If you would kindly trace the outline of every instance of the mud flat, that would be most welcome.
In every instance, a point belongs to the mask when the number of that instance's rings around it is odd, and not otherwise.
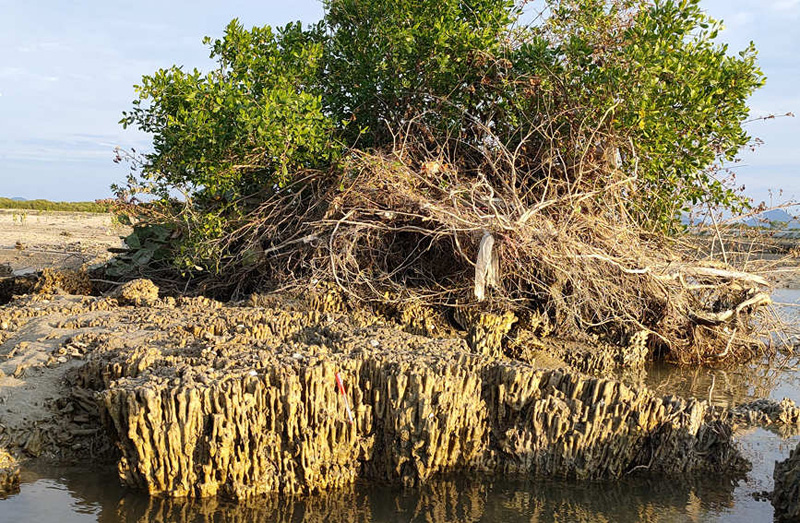
[[[130,228],[116,224],[111,214],[0,209],[0,276],[4,276],[2,269],[4,265],[14,271],[39,270],[46,268],[80,268],[83,264],[104,261],[110,256],[106,250],[110,247],[122,247],[121,237],[129,234]]]
[[[110,297],[48,295],[20,296],[0,310],[0,395],[0,442],[19,454],[61,460],[116,459],[121,482],[156,495],[176,497],[221,497],[243,500],[270,493],[292,494],[344,488],[361,477],[418,486],[446,473],[462,472],[584,479],[617,478],[634,473],[683,478],[707,473],[740,477],[748,467],[733,441],[731,425],[702,401],[659,396],[646,389],[586,375],[565,366],[532,364],[514,360],[487,349],[486,338],[474,336],[438,338],[409,333],[409,324],[376,314],[348,313],[329,305],[328,297],[226,305],[203,298],[168,298],[137,300]],[[337,386],[337,374],[347,393],[343,396]]]

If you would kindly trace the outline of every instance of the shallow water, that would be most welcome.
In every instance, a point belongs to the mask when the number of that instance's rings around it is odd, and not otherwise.
[[[550,521],[615,522],[744,521],[761,521],[772,516],[768,503],[737,499],[736,490],[728,482],[711,480],[691,486],[669,481],[624,480],[618,483],[568,483],[556,481],[519,481],[482,478],[441,480],[417,489],[360,484],[346,491],[317,495],[295,503],[268,499],[256,503],[236,504],[212,500],[195,502],[154,499],[120,488],[113,473],[98,474],[79,469],[51,468],[25,472],[20,493],[0,502],[0,521],[119,522],[155,523],[168,522],[323,522],[369,522],[447,521],[452,522],[497,521],[511,522]]]
[[[800,404],[800,355],[793,356],[779,355],[772,358],[758,361],[732,369],[719,369],[697,368],[677,369],[673,366],[659,365],[648,369],[645,383],[649,388],[662,394],[672,394],[703,399],[716,406],[725,407],[732,407],[761,398],[771,398],[779,401],[784,398],[788,398]],[[781,320],[794,329],[800,328],[800,290],[778,289],[772,296],[774,301],[784,305],[776,310]]]
[[[393,522],[426,521],[468,522],[479,521],[531,522],[744,522],[771,521],[773,512],[769,502],[760,500],[753,494],[771,490],[774,462],[785,459],[800,440],[800,436],[783,437],[763,429],[752,429],[738,435],[744,454],[754,467],[746,480],[733,484],[725,479],[709,477],[685,484],[676,481],[627,478],[619,482],[571,482],[480,477],[443,479],[417,489],[362,483],[344,491],[316,495],[300,500],[265,499],[255,503],[237,504],[214,500],[190,502],[155,499],[121,487],[112,466],[102,473],[86,468],[36,468],[23,470],[20,492],[0,502],[0,522],[82,522],[191,523],[232,522]],[[784,358],[779,361],[762,362],[735,370],[655,368],[648,371],[647,385],[663,393],[703,398],[718,406],[733,406],[764,397],[779,400],[787,396],[800,404],[800,372],[797,358]],[[800,304],[800,291],[782,290],[774,297],[777,302]],[[800,324],[800,307],[783,309],[788,321]]]

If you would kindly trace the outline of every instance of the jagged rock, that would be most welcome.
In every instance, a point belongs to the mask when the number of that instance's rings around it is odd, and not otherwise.
[[[86,271],[63,269],[44,269],[38,277],[33,290],[38,294],[56,294],[60,293],[78,295],[90,295],[92,292],[92,284]]]
[[[648,355],[648,350],[646,346],[646,336],[636,335],[628,345],[621,346],[597,341],[593,343],[579,342],[551,338],[546,341],[547,350],[554,356],[562,359],[571,368],[588,374],[606,376],[618,370],[640,371],[644,368]]]
[[[473,333],[473,347],[461,338],[433,338],[406,333],[407,325],[347,310],[327,291],[310,298],[320,308],[271,306],[250,307],[228,306],[206,298],[160,298],[147,307],[119,307],[118,299],[29,295],[0,309],[0,323],[7,323],[7,356],[24,358],[32,349],[15,332],[41,332],[34,344],[52,356],[69,359],[69,390],[55,388],[66,400],[41,409],[58,409],[39,418],[47,422],[0,435],[30,454],[49,455],[53,445],[71,446],[82,440],[93,445],[97,419],[101,417],[118,442],[120,475],[125,483],[158,495],[247,499],[264,494],[308,493],[351,485],[358,478],[420,484],[447,472],[466,471],[595,479],[617,477],[634,472],[676,475],[741,473],[746,467],[732,440],[730,426],[702,402],[659,396],[644,388],[632,388],[613,380],[589,377],[572,370],[547,369],[504,358],[496,343],[514,319],[497,315],[483,337]],[[346,386],[346,403],[336,389],[337,373]],[[62,430],[51,418],[71,420]]]
[[[15,492],[19,489],[19,467],[17,461],[4,449],[0,447],[0,497],[6,496]]]
[[[74,270],[45,269],[40,272],[35,271],[22,273],[18,271],[11,276],[0,279],[0,305],[8,303],[16,296],[34,293],[40,295],[63,294],[88,295],[92,294],[93,286],[86,271]]]
[[[447,332],[445,320],[430,307],[424,306],[418,303],[412,303],[401,307],[397,314],[397,320],[404,330],[409,333],[432,337],[438,336]]]
[[[159,289],[150,279],[135,279],[122,285],[115,291],[114,295],[122,305],[148,306],[151,305],[158,300]]]
[[[343,312],[347,310],[345,299],[342,295],[341,289],[333,283],[324,281],[318,283],[315,289],[312,290],[308,299],[311,309],[326,314]]]
[[[489,313],[481,313],[476,316],[470,324],[467,339],[467,343],[474,352],[484,355],[502,355],[502,346],[503,338],[510,332],[512,327],[518,320],[517,316],[513,312],[509,311],[501,315]]]
[[[438,474],[455,470],[538,475],[585,479],[612,478],[639,470],[675,476],[700,473],[740,473],[746,466],[731,439],[731,430],[702,402],[658,397],[646,389],[634,389],[617,382],[560,370],[542,370],[523,363],[477,354],[462,340],[431,339],[384,327],[354,329],[341,317],[325,320],[326,315],[273,310],[243,311],[221,309],[217,318],[185,331],[190,337],[173,348],[136,345],[96,352],[86,367],[87,381],[102,382],[102,411],[117,435],[122,456],[119,467],[122,482],[157,495],[200,497],[220,495],[241,500],[269,493],[304,493],[346,486],[361,476],[418,485]],[[334,383],[337,372],[343,379],[354,418],[352,425]]]
[[[734,423],[766,427],[774,427],[788,434],[795,433],[800,429],[800,408],[791,399],[785,398],[779,402],[769,399],[759,399],[749,403],[738,406],[726,414]]]
[[[800,443],[791,453],[788,459],[782,462],[777,462],[773,473],[774,483],[774,490],[772,496],[772,504],[775,510],[775,517],[776,521],[796,521],[800,520]]]

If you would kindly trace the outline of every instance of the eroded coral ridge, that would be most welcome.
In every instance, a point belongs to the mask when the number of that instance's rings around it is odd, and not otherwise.
[[[119,436],[122,453],[120,472],[124,482],[160,495],[204,497],[219,494],[239,500],[270,492],[301,493],[345,486],[361,476],[417,484],[443,472],[464,470],[531,474],[589,479],[620,476],[637,469],[677,476],[705,471],[738,472],[745,466],[731,439],[730,429],[703,402],[657,397],[645,389],[634,389],[613,380],[588,377],[569,370],[543,369],[473,353],[463,340],[434,340],[378,325],[361,328],[345,327],[343,320],[271,310],[259,312],[261,330],[240,324],[240,338],[204,347],[189,344],[183,351],[125,348],[101,352],[89,366],[105,375],[102,403]],[[242,343],[249,331],[271,332],[260,344]],[[336,389],[337,372],[347,389],[347,404]],[[352,408],[353,422],[348,419],[347,406]]]
[[[156,495],[245,499],[268,493],[305,493],[343,487],[365,477],[418,485],[444,473],[470,471],[589,479],[619,477],[634,471],[679,476],[706,472],[739,474],[747,467],[732,439],[730,425],[703,402],[658,396],[645,388],[633,388],[613,380],[587,376],[574,369],[521,362],[501,355],[495,339],[481,345],[486,336],[432,337],[408,328],[408,319],[346,310],[338,300],[289,300],[277,296],[230,306],[203,298],[159,298],[153,292],[146,303],[107,298],[40,296],[17,299],[0,311],[3,327],[2,350],[22,387],[46,376],[70,386],[53,387],[53,394],[85,402],[94,395],[98,412],[120,448],[119,472],[123,482]],[[7,444],[30,454],[19,434],[27,434],[11,415],[4,415]],[[94,432],[95,414],[78,409],[74,422],[80,434]],[[44,423],[64,415],[44,412],[54,401],[43,401],[36,417]],[[21,346],[38,350],[36,362],[16,360],[31,351]],[[57,454],[44,442],[38,454]],[[337,374],[347,391],[344,398],[337,386]],[[505,319],[497,329],[508,331]]]
[[[786,460],[776,463],[773,476],[774,480],[774,488],[771,499],[775,512],[775,521],[800,521],[800,445],[798,445]]]

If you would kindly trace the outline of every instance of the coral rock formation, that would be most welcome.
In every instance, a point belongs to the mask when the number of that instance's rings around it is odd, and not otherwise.
[[[657,397],[645,389],[632,389],[616,381],[589,377],[563,370],[542,370],[522,363],[474,353],[463,340],[432,339],[377,325],[356,330],[342,317],[264,309],[247,313],[224,307],[202,327],[189,328],[175,347],[133,345],[98,351],[87,366],[87,381],[103,381],[101,397],[105,415],[117,433],[122,454],[119,471],[124,482],[158,495],[204,497],[218,494],[240,500],[267,493],[305,493],[349,485],[358,477],[377,478],[417,485],[442,472],[461,470],[530,474],[584,479],[618,477],[637,469],[677,476],[700,472],[741,472],[745,465],[732,442],[730,430],[703,402]],[[351,424],[334,382],[338,372],[344,381],[355,421]]]
[[[38,294],[55,294],[60,293],[78,295],[90,295],[92,292],[92,284],[86,271],[64,269],[62,270],[45,268],[40,274],[33,291]]]
[[[308,493],[351,485],[357,478],[378,479],[417,485],[448,472],[465,471],[589,479],[618,477],[634,472],[663,474],[674,477],[699,473],[740,474],[746,467],[732,439],[730,425],[703,402],[658,396],[645,388],[633,388],[614,380],[587,376],[574,370],[537,366],[503,357],[498,344],[516,319],[512,316],[481,316],[470,331],[472,344],[460,338],[433,338],[407,332],[431,328],[399,314],[398,321],[365,312],[343,313],[344,305],[332,294],[323,292],[304,301],[261,297],[244,306],[225,305],[205,298],[157,298],[147,307],[120,306],[117,298],[38,296],[21,297],[0,310],[5,368],[24,378],[51,379],[54,399],[42,398],[36,412],[40,424],[30,433],[17,414],[0,412],[0,423],[11,427],[2,437],[28,455],[46,454],[62,435],[71,435],[62,444],[97,449],[105,443],[96,432],[101,417],[120,448],[119,471],[123,482],[159,496],[248,499],[265,494]],[[344,381],[345,398],[336,387],[337,375]],[[10,399],[19,403],[27,398],[11,394]]]
[[[15,459],[4,449],[0,448],[0,497],[2,497],[17,491],[19,487],[19,467]]]
[[[772,501],[775,511],[775,517],[776,521],[796,521],[800,520],[800,445],[791,452],[788,459],[782,462],[776,463],[773,476],[774,478],[774,490],[772,496]]]
[[[158,299],[159,289],[150,279],[137,279],[127,282],[122,285],[115,291],[114,295],[122,305],[146,306],[155,303]]]
[[[741,405],[732,410],[730,414],[736,422],[751,425],[767,427],[772,426],[787,428],[800,428],[800,408],[791,399],[785,398],[780,402],[769,399],[759,399],[749,403]]]

